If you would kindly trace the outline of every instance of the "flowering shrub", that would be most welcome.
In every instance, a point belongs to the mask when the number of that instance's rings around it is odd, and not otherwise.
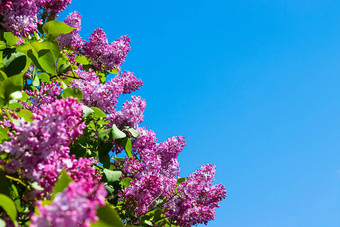
[[[144,83],[131,72],[120,69],[130,49],[130,38],[124,35],[109,44],[103,29],[96,29],[86,42],[78,35],[81,28],[81,15],[77,12],[71,13],[64,22],[55,20],[72,0],[5,0],[0,2],[0,183],[0,225],[19,226],[190,226],[202,223],[206,224],[215,217],[215,210],[226,195],[225,187],[220,184],[214,184],[215,166],[210,164],[204,165],[188,177],[181,177],[178,156],[186,145],[186,139],[180,135],[159,143],[154,131],[140,126],[143,120],[146,101],[138,96],[132,96],[117,110],[118,98],[138,90]]]

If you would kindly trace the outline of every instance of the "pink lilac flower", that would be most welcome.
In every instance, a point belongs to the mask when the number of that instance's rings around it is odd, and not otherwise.
[[[0,27],[3,27],[5,31],[9,32],[13,32],[15,35],[20,36],[20,35],[27,36],[32,33],[37,31],[37,22],[38,22],[36,13],[38,9],[37,8],[34,0],[9,0],[5,1],[0,1],[0,16],[2,19],[0,22]]]
[[[123,105],[122,109],[112,114],[108,117],[111,123],[113,123],[120,126],[121,125],[127,125],[137,129],[138,125],[138,124],[143,122],[143,117],[144,117],[143,113],[145,109],[146,105],[146,104],[145,100],[140,97],[132,96],[132,100],[130,101],[126,101]]]
[[[157,175],[151,174],[149,175],[145,175],[139,179],[134,179],[131,183],[130,181],[130,186],[125,189],[121,190],[119,193],[121,200],[124,201],[124,205],[127,210],[131,210],[137,217],[142,215],[148,212],[149,208],[156,205],[159,199],[166,198],[170,196],[172,191],[176,188],[176,181],[162,176],[163,175]]]
[[[163,174],[171,178],[174,177],[178,177],[180,172],[180,170],[178,160],[178,155],[183,149],[183,147],[187,145],[184,137],[180,136],[176,136],[178,137],[174,137],[170,138],[164,142],[159,144],[158,145],[156,149],[156,153],[161,156],[162,163],[161,170],[162,174]]]
[[[35,0],[37,7],[39,7],[39,9],[43,10],[44,14],[48,14],[50,19],[55,19],[53,18],[58,17],[58,14],[62,12],[65,8],[66,10],[67,5],[71,4],[72,0]]]
[[[147,149],[154,150],[157,144],[157,140],[155,132],[151,130],[147,130],[146,127],[140,127],[136,129],[139,133],[139,135],[133,141],[132,146],[132,150],[135,154],[139,154],[139,155],[143,153],[143,150]]]
[[[139,160],[135,158],[127,158],[123,166],[122,171],[125,177],[126,176],[132,176],[135,178],[140,178],[145,175],[154,174],[159,175],[161,170],[162,160],[161,161],[161,156],[156,154],[153,150],[145,149],[141,155],[139,156],[141,161],[137,161]]]
[[[118,97],[122,94],[123,88],[113,81],[109,81],[104,84],[101,84],[97,75],[91,69],[89,72],[80,70],[76,70],[75,72],[79,77],[81,79],[71,81],[72,86],[79,89],[83,91],[83,97],[82,102],[86,105],[90,107],[97,107],[107,113],[111,113],[115,112],[116,105]]]
[[[60,83],[56,82],[53,82],[48,84],[46,83],[41,83],[40,88],[40,90],[35,90],[31,91],[27,90],[24,92],[30,96],[26,102],[22,102],[23,104],[23,108],[28,109],[34,112],[43,105],[50,104],[56,101],[61,94],[62,90],[61,86],[60,88]]]
[[[212,185],[214,180],[215,170],[215,166],[210,164],[202,165],[200,169],[196,170],[193,174],[191,174],[187,180],[180,185],[177,190],[177,195],[165,203],[164,210],[164,214],[170,218],[169,220],[177,225],[187,227],[203,223],[206,224],[209,220],[213,220],[215,215],[215,208],[219,207],[222,199],[226,197],[226,191],[224,186],[220,184],[216,185]]]
[[[10,158],[9,160],[4,160],[0,163],[5,167],[5,171],[12,174],[21,168],[20,174],[31,181],[36,181],[40,179],[41,175],[39,171],[39,164],[47,161],[48,160],[54,161],[56,156],[63,156],[67,157],[69,152],[69,144],[73,142],[77,136],[81,135],[85,126],[82,120],[83,113],[81,104],[77,102],[77,99],[71,98],[57,100],[50,104],[44,105],[34,113],[32,119],[35,120],[31,123],[26,122],[22,123],[18,126],[13,124],[13,128],[17,132],[12,136],[12,140],[0,144],[0,153],[8,154]]]
[[[118,76],[114,78],[114,82],[115,82],[121,86],[123,87],[123,94],[127,94],[140,89],[138,88],[142,86],[143,86],[143,81],[142,83],[141,79],[137,79],[134,75],[134,73],[128,71],[124,71],[124,72],[119,74]]]
[[[81,19],[82,17],[79,12],[75,11],[74,11],[67,16],[65,21],[63,22],[66,24],[77,29],[74,30],[70,33],[66,34],[62,34],[57,37],[61,49],[65,49],[65,47],[67,47],[71,49],[71,50],[80,51],[84,43],[79,34],[79,32],[81,29]]]
[[[36,193],[39,198],[47,197],[48,198],[53,189],[56,182],[59,176],[63,169],[65,169],[68,175],[76,182],[83,180],[86,180],[88,184],[94,187],[98,184],[101,179],[100,172],[92,167],[92,165],[97,162],[91,158],[82,158],[76,159],[74,155],[70,157],[67,155],[63,156],[59,154],[55,154],[54,159],[49,159],[39,163],[35,170],[39,178],[38,182],[40,186],[44,188],[44,191],[40,191]]]
[[[130,38],[126,36],[122,37],[115,41],[109,44],[106,35],[102,29],[99,28],[94,31],[89,39],[90,41],[85,43],[84,47],[84,51],[87,56],[91,59],[94,66],[99,70],[105,69],[106,70],[111,70],[115,68],[119,70],[120,65],[124,62],[127,54],[130,49]]]
[[[94,187],[85,180],[77,182],[71,182],[63,192],[57,194],[53,201],[50,205],[43,206],[41,201],[38,204],[38,209],[39,215],[34,214],[31,218],[31,227],[50,226],[58,226],[71,227],[75,226],[86,227],[90,227],[91,222],[94,223],[98,221],[98,217],[96,215],[97,207],[105,205],[105,197],[107,193],[103,185],[101,184],[95,187]]]

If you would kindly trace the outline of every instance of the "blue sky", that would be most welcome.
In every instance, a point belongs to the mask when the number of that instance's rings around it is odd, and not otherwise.
[[[340,2],[333,0],[294,0],[260,0],[160,1],[103,1],[74,0],[61,17],[76,9],[83,15],[81,36],[86,39],[96,27],[102,27],[107,34],[110,42],[122,35],[130,35],[132,42],[132,48],[122,68],[133,72],[144,81],[144,86],[136,93],[146,99],[145,125],[154,130],[161,141],[176,134],[186,136],[188,145],[180,155],[180,162],[183,176],[188,175],[204,163],[214,163],[217,167],[216,182],[226,184],[228,196],[217,210],[216,219],[207,226],[253,227],[340,227],[340,221],[340,98]]]

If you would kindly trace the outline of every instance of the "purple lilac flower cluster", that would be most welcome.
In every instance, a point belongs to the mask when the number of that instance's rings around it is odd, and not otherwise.
[[[134,91],[139,90],[139,87],[143,86],[143,82],[135,77],[133,72],[125,71],[124,72],[119,74],[118,76],[114,78],[114,82],[115,82],[123,87],[123,94],[128,94]]]
[[[79,80],[75,80],[71,81],[72,86],[81,90],[84,94],[82,100],[85,105],[92,107],[97,107],[103,110],[104,112],[109,113],[115,112],[117,100],[120,95],[123,91],[123,87],[113,81],[109,81],[105,84],[101,84],[99,79],[95,72],[91,71],[76,70],[75,73],[79,76]]]
[[[59,13],[61,13],[65,8],[66,10],[67,5],[71,4],[72,0],[35,0],[36,4],[39,8],[39,9],[43,10],[43,14],[47,14],[48,15],[50,19],[55,19],[53,18],[58,17]]]
[[[182,136],[176,136],[178,137],[173,137],[162,143],[158,144],[157,148],[156,149],[156,154],[160,155],[162,161],[161,166],[161,173],[170,178],[178,178],[180,171],[178,160],[178,155],[183,149],[183,147],[187,145],[187,144],[184,137]]]
[[[79,160],[75,161],[73,157],[69,158],[69,144],[74,141],[77,136],[81,135],[85,126],[81,119],[83,114],[81,105],[75,98],[59,99],[50,104],[43,105],[41,108],[37,109],[32,118],[34,121],[31,123],[26,122],[19,125],[12,125],[16,133],[12,135],[12,140],[0,144],[0,151],[4,154],[8,154],[8,162],[5,160],[0,164],[4,166],[7,173],[14,173],[20,169],[20,175],[32,182],[39,181],[46,191],[51,191],[61,171],[65,167],[71,171],[78,168],[82,165],[85,169],[92,164],[85,161]],[[95,178],[95,173],[88,172]],[[79,173],[73,171],[75,175],[79,175]],[[76,179],[80,177],[75,176]]]
[[[97,170],[92,167],[97,162],[90,158],[81,158],[77,159],[73,156],[69,157],[68,155],[62,156],[60,154],[56,154],[53,160],[47,160],[43,163],[39,163],[42,168],[39,169],[40,173],[39,185],[44,188],[44,191],[33,192],[40,198],[49,197],[55,184],[63,169],[65,169],[68,175],[76,182],[83,180],[86,180],[88,185],[94,187],[98,184],[101,179],[101,175]]]
[[[98,206],[105,206],[105,197],[107,193],[102,183],[94,187],[88,184],[85,179],[78,182],[71,182],[63,192],[57,194],[55,198],[51,204],[43,207],[42,202],[38,202],[38,209],[39,215],[34,214],[31,218],[31,227],[50,226],[60,226],[71,227],[75,226],[86,227],[90,227],[90,223],[98,221],[96,214]]]
[[[62,87],[60,87],[60,83],[56,82],[53,82],[48,84],[44,83],[41,83],[40,88],[40,90],[34,90],[32,91],[26,90],[25,93],[30,96],[26,102],[22,102],[23,106],[23,108],[28,109],[34,112],[36,112],[40,106],[47,104],[50,104],[57,100],[60,95],[62,91]]]
[[[134,128],[137,128],[139,123],[143,122],[143,113],[145,109],[146,105],[146,104],[145,100],[140,97],[132,96],[132,100],[130,101],[126,101],[123,105],[122,109],[119,111],[113,113],[107,118],[109,119],[111,123],[113,123],[117,125],[126,125],[130,126]]]
[[[4,28],[5,31],[12,32],[19,37],[20,35],[27,36],[37,30],[37,24],[38,20],[36,15],[38,10],[34,0],[4,0],[0,2],[0,18],[3,18],[0,21],[0,27]]]
[[[215,174],[215,166],[210,164],[202,165],[200,169],[196,170],[193,174],[190,175],[188,179],[179,186],[177,190],[177,195],[175,196],[165,203],[165,213],[170,219],[180,226],[187,227],[202,223],[207,224],[208,220],[213,220],[215,215],[215,208],[219,207],[221,200],[226,197],[226,191],[224,186],[220,184],[216,185],[212,185]]]
[[[81,19],[82,17],[79,12],[75,11],[68,15],[64,21],[64,23],[70,26],[76,28],[70,33],[66,34],[62,34],[56,39],[60,42],[59,43],[61,49],[65,49],[65,47],[67,47],[73,50],[80,51],[84,43],[84,42],[80,36],[79,33],[81,29]]]
[[[42,15],[48,15],[49,18],[53,18],[57,17],[59,13],[65,9],[67,5],[71,3],[71,0],[4,0],[0,2],[0,25],[5,31],[12,32],[18,36],[22,35],[26,37],[34,32],[37,32],[37,23],[41,23],[42,21],[38,19],[37,14],[42,11]]]
[[[163,214],[167,216],[172,222],[180,226],[190,226],[202,223],[206,223],[214,218],[215,211],[222,199],[226,197],[226,189],[222,184],[213,185],[215,170],[215,166],[210,164],[204,165],[189,177],[178,187],[177,182],[180,172],[178,160],[178,155],[186,144],[184,137],[180,136],[170,138],[162,143],[156,143],[157,139],[154,132],[145,128],[138,128],[140,134],[132,143],[134,154],[140,159],[134,158],[126,159],[122,167],[123,177],[129,177],[134,179],[128,187],[123,189],[119,192],[120,200],[124,202],[126,208],[138,216],[145,214],[153,207],[160,203],[163,203]],[[137,112],[136,116],[141,116]]]
[[[184,137],[175,137],[166,141],[166,142],[158,144],[155,143],[154,134],[152,131],[146,131],[145,129],[144,134],[140,134],[135,140],[134,145],[138,144],[142,145],[143,149],[136,149],[141,161],[135,158],[130,159],[126,159],[122,170],[125,177],[133,177],[133,180],[130,184],[130,186],[120,191],[120,197],[126,206],[127,209],[132,209],[135,215],[139,216],[147,213],[149,208],[157,204],[161,200],[169,200],[172,196],[177,186],[178,172],[179,174],[177,162],[174,167],[171,166],[165,161],[170,160],[180,152],[185,144]],[[169,170],[165,169],[165,167],[176,170],[175,173],[169,174]],[[144,197],[140,197],[141,193]]]
[[[171,191],[175,190],[176,186],[176,181],[162,176],[163,175],[150,174],[143,176],[140,180],[135,179],[130,185],[127,189],[124,189],[120,192],[121,200],[125,202],[125,208],[132,211],[137,217],[142,215],[148,212],[149,208],[155,206],[159,201],[157,200],[170,197]]]
[[[120,38],[113,42],[109,44],[103,29],[99,28],[94,31],[89,39],[90,41],[86,42],[84,46],[84,51],[87,57],[91,59],[94,66],[99,70],[105,69],[106,70],[111,70],[114,68],[120,70],[120,66],[125,60],[126,56],[130,49],[130,38],[126,36]]]

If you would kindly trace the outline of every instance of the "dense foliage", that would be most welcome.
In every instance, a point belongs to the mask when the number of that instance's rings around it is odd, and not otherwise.
[[[190,226],[214,219],[215,209],[226,195],[225,187],[220,184],[214,185],[215,166],[208,164],[203,166],[187,177],[181,179],[178,156],[186,144],[185,137],[175,136],[163,142],[158,142],[154,131],[139,126],[143,119],[143,112],[147,103],[140,97],[132,96],[130,101],[124,102],[121,109],[117,109],[118,98],[139,89],[144,84],[132,72],[120,70],[130,49],[130,38],[125,36],[109,43],[103,29],[96,29],[88,40],[84,41],[79,34],[81,27],[81,15],[77,12],[71,13],[64,22],[56,21],[57,16],[72,0],[0,0],[0,191],[0,225],[17,226],[121,226],[129,225],[150,226]]]

